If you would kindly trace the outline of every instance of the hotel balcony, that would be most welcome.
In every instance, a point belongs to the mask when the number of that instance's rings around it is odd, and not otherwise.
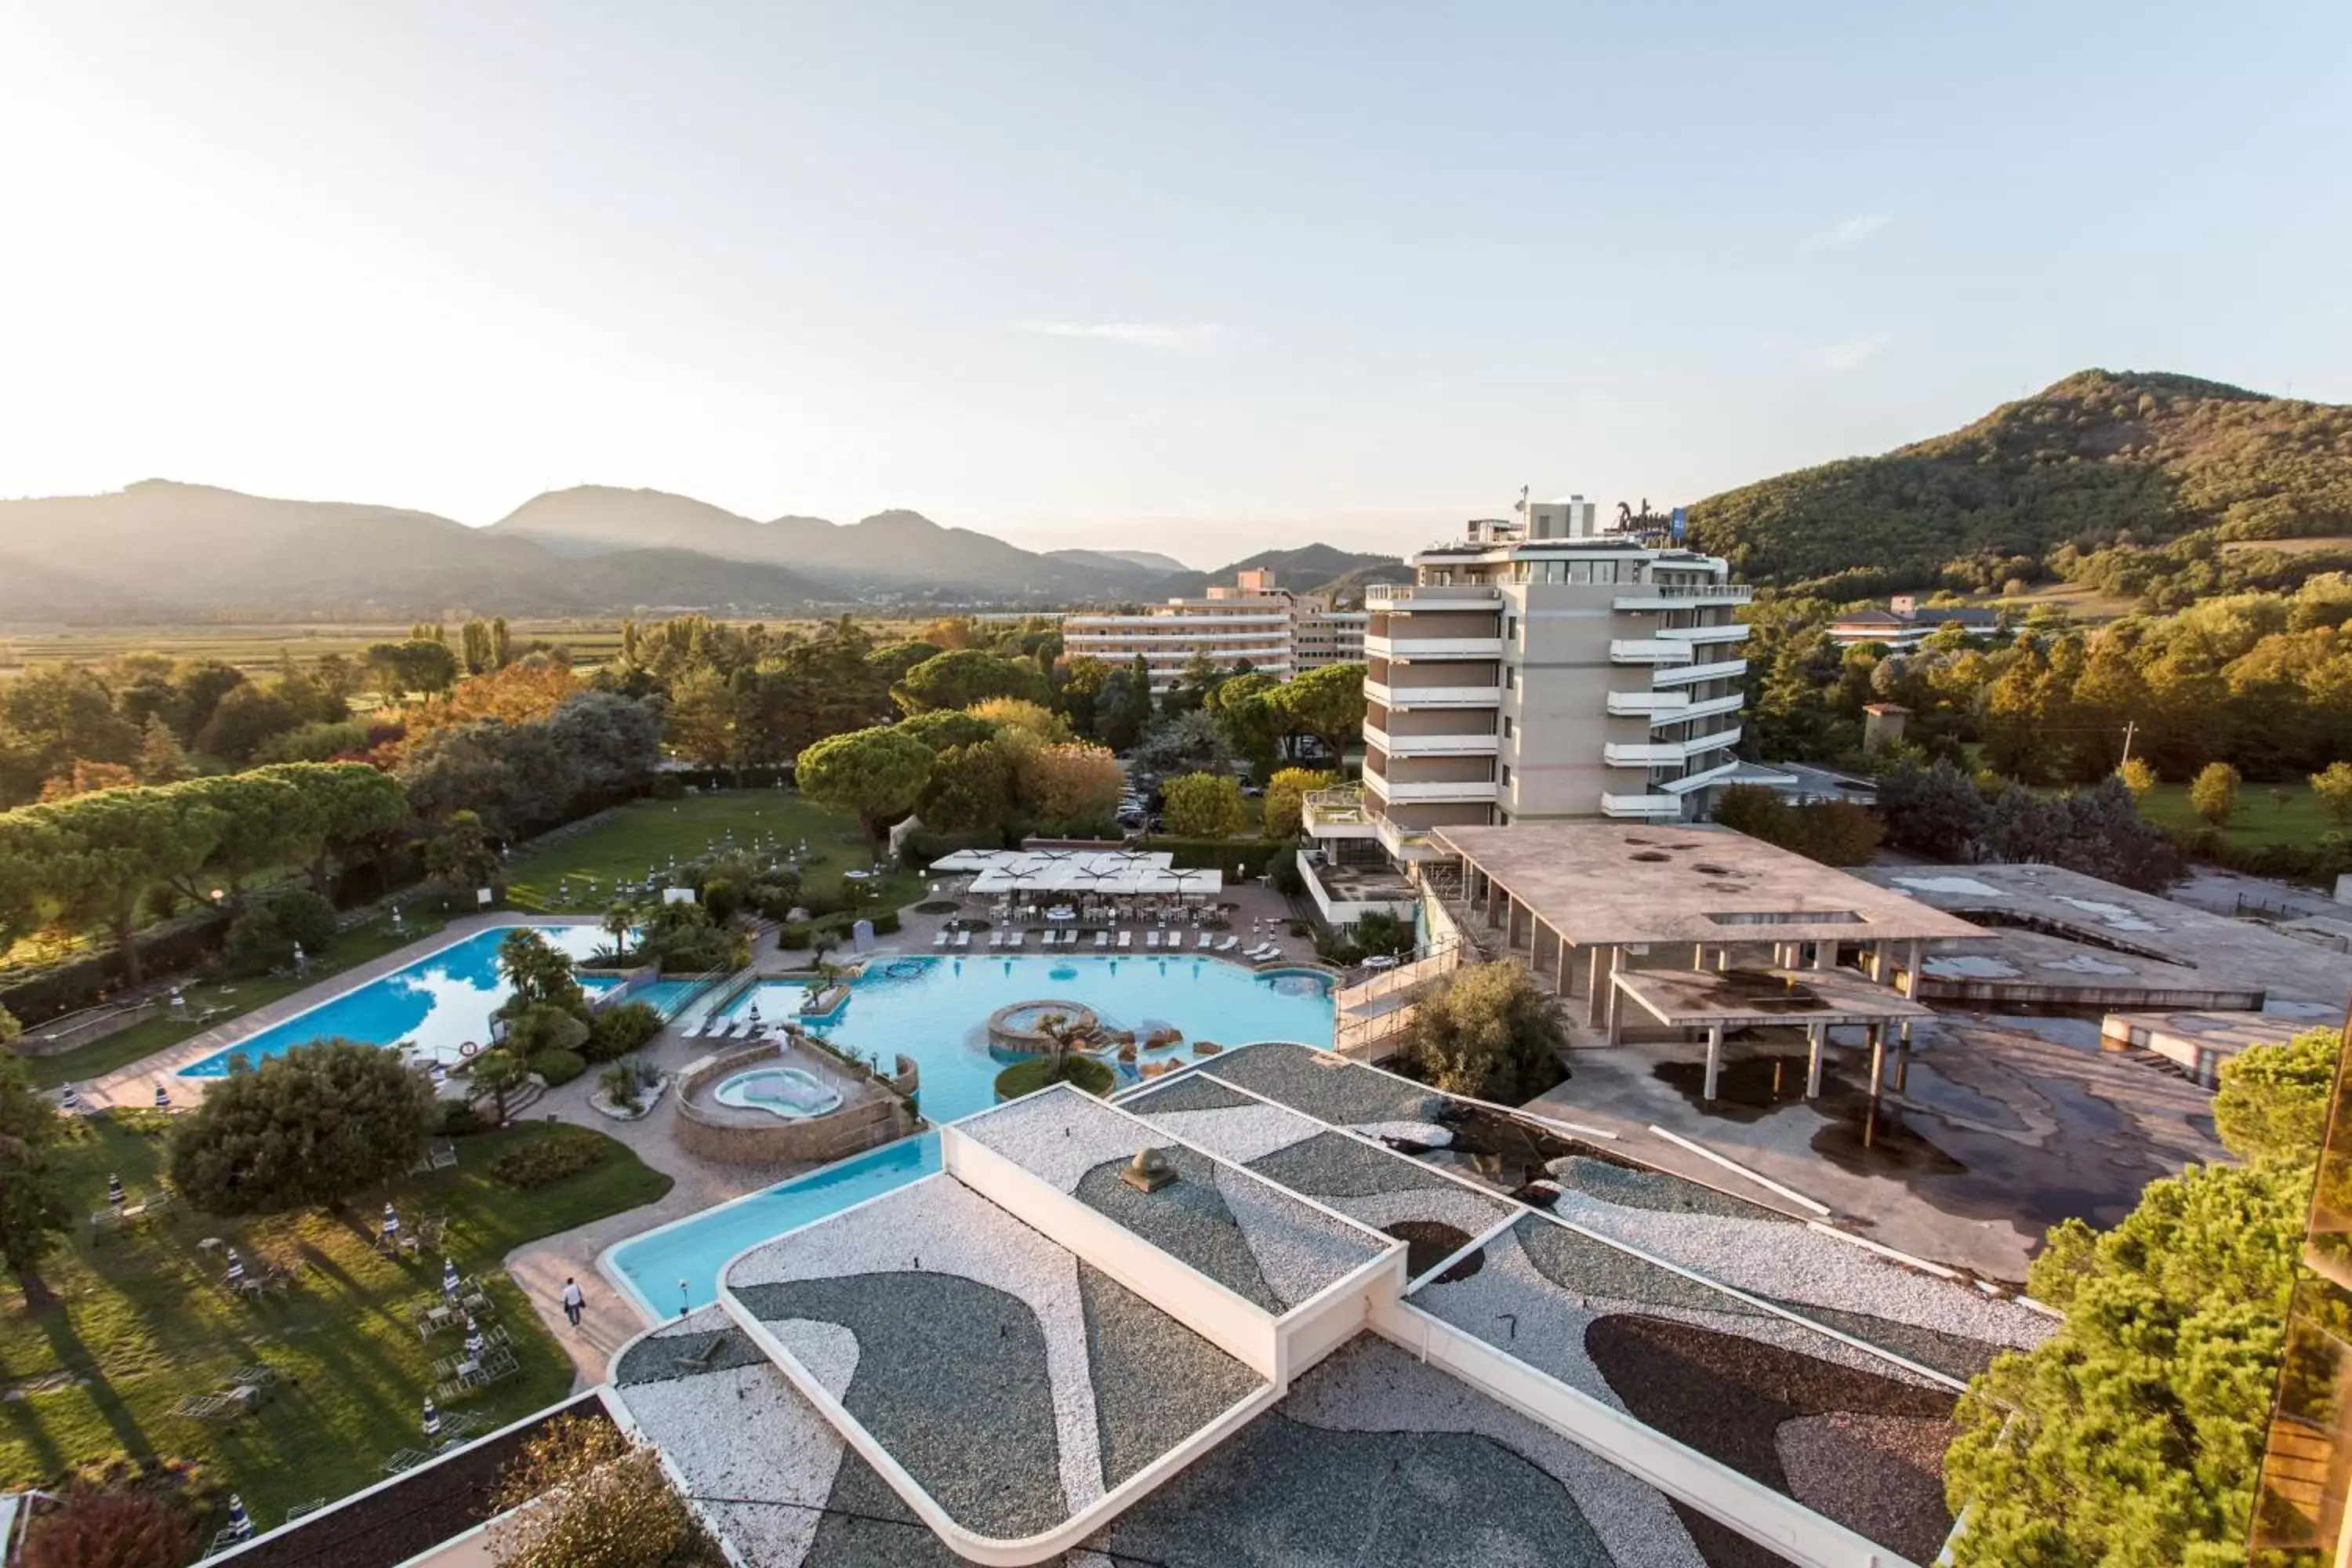
[[[1654,788],[1677,795],[1683,795],[1736,773],[1742,764],[1735,758],[1684,777],[1656,784]]]
[[[1368,723],[1363,729],[1366,742],[1391,758],[1478,756],[1494,756],[1499,752],[1499,736],[1494,733],[1395,733]]]
[[[1674,795],[1651,795],[1603,794],[1601,799],[1603,816],[1648,820],[1680,819],[1683,803]]]
[[[1369,838],[1375,836],[1375,821],[1365,806],[1360,789],[1349,787],[1307,792],[1302,797],[1302,828],[1307,837],[1317,838]]]
[[[1500,660],[1504,647],[1502,637],[1423,637],[1367,635],[1364,640],[1366,655],[1401,663],[1451,660]]]
[[[1614,596],[1613,606],[1617,611],[1657,611],[1698,605],[1747,604],[1752,600],[1753,589],[1749,584],[1714,584],[1696,585],[1648,585],[1633,587]]]
[[[1696,701],[1686,700],[1680,708],[1661,709],[1653,714],[1653,724],[1670,723],[1738,712],[1745,706],[1745,693],[1735,692],[1725,696]],[[1683,697],[1680,692],[1663,692],[1652,694],[1660,697]]]
[[[1431,841],[1426,831],[1401,826],[1385,816],[1380,816],[1373,818],[1376,834],[1384,850],[1400,864],[1444,858],[1443,853]]]
[[[1480,804],[1496,802],[1499,797],[1499,784],[1494,780],[1446,780],[1399,783],[1368,771],[1363,780],[1368,793],[1380,800],[1395,804]]]
[[[1499,607],[1499,591],[1489,585],[1440,585],[1382,584],[1366,584],[1365,602],[1367,611],[1385,611],[1391,614],[1409,614],[1417,609],[1455,611]]]
[[[1686,642],[1655,639],[1614,639],[1610,644],[1610,658],[1613,665],[1677,665],[1685,663],[1693,658],[1690,646]]]
[[[1607,697],[1607,713],[1618,717],[1648,717],[1654,722],[1674,722],[1686,717],[1693,705],[1687,694],[1676,691],[1640,690],[1622,691],[1612,690]]]
[[[1659,628],[1655,634],[1659,638],[1694,645],[1712,645],[1742,642],[1749,637],[1752,628],[1746,624],[1735,622],[1706,626]]]
[[[1498,679],[1489,685],[1415,687],[1401,686],[1367,679],[1364,689],[1368,701],[1402,712],[1421,709],[1453,709],[1494,708],[1500,705],[1503,689]]]
[[[1605,742],[1603,748],[1603,762],[1606,766],[1622,768],[1646,767],[1681,763],[1695,756],[1736,744],[1741,737],[1741,728],[1736,725],[1727,730],[1686,740],[1655,741],[1642,743]]]
[[[1692,664],[1658,671],[1654,677],[1654,684],[1660,686],[1682,686],[1712,679],[1738,679],[1746,674],[1748,663],[1744,659],[1731,659],[1701,664]]]

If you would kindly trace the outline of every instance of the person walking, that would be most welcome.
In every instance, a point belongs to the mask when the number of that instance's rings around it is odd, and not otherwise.
[[[581,1326],[584,1307],[584,1295],[573,1278],[567,1277],[561,1299],[563,1310],[572,1327],[576,1330]]]

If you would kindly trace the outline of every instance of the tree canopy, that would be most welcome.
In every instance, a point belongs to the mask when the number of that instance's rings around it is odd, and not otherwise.
[[[801,788],[810,798],[856,814],[878,859],[887,847],[889,827],[914,807],[932,773],[935,755],[928,745],[888,728],[873,728],[826,738],[802,753],[797,770]]]
[[[168,1169],[174,1186],[197,1208],[221,1215],[272,1212],[315,1204],[337,1204],[413,1166],[425,1140],[433,1092],[421,1076],[407,1069],[397,1052],[346,1039],[329,1039],[295,1048],[212,1083],[200,1107],[175,1129],[168,1152]]]

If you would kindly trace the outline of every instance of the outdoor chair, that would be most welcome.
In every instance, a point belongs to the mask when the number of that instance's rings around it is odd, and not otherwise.
[[[1194,946],[1195,951],[1210,951],[1214,942],[1214,936],[1212,932],[1202,931],[1196,936]]]
[[[184,1396],[172,1409],[171,1415],[207,1422],[232,1420],[244,1412],[242,1403],[231,1396],[221,1393]]]
[[[971,931],[958,931],[954,945],[959,950],[967,949],[971,946]]]
[[[386,1477],[397,1476],[435,1457],[431,1452],[404,1447],[398,1450],[384,1462],[381,1471]]]
[[[1118,933],[1117,947],[1120,950],[1131,950],[1134,932],[1130,931],[1121,931]]]
[[[290,1523],[324,1507],[329,1500],[323,1496],[290,1506],[284,1516],[284,1522]]]
[[[943,928],[935,935],[934,945],[935,949],[943,949],[949,947],[954,933],[949,930]]]
[[[1096,933],[1095,946],[1097,950],[1106,950],[1110,944],[1111,933],[1107,931],[1100,931]]]
[[[1227,934],[1217,945],[1215,951],[1222,952],[1228,952],[1234,951],[1239,946],[1240,937]]]

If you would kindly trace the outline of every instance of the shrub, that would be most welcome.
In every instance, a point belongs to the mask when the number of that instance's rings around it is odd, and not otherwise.
[[[489,1532],[490,1552],[501,1568],[723,1568],[728,1559],[668,1479],[657,1452],[602,1420],[563,1415],[547,1424],[501,1471],[493,1509],[501,1515]]]
[[[505,1018],[507,1027],[503,1044],[510,1052],[527,1058],[549,1052],[580,1050],[591,1036],[591,1026],[565,1009],[551,1004],[533,1004]]]
[[[1247,827],[1249,813],[1238,782],[1228,773],[1191,773],[1169,782],[1164,790],[1164,816],[1171,832],[1200,838],[1221,839],[1235,837]]]
[[[660,1013],[648,1003],[626,1000],[600,1010],[593,1017],[586,1042],[579,1048],[582,1056],[589,1062],[609,1062],[645,1045],[659,1033],[664,1025]]]
[[[2217,762],[2207,764],[2193,779],[2189,786],[2189,800],[2194,813],[2208,825],[2218,827],[2225,825],[2236,810],[2242,780],[2238,770],[2228,763]]]
[[[1058,1082],[1069,1081],[1091,1095],[1102,1096],[1109,1093],[1116,1079],[1112,1068],[1090,1057],[1071,1054],[1057,1060],[1050,1056],[1040,1056],[1003,1069],[995,1079],[995,1094],[1003,1100],[1018,1098]]]
[[[265,1213],[317,1204],[333,1204],[405,1172],[417,1160],[432,1113],[431,1090],[394,1052],[347,1039],[330,1039],[263,1060],[255,1069],[219,1079],[171,1140],[167,1164],[172,1182],[193,1205],[215,1215]]]
[[[877,935],[895,934],[901,930],[901,919],[896,910],[885,910],[872,917],[872,927]]]
[[[228,928],[225,947],[226,961],[236,973],[257,974],[290,963],[298,942],[308,956],[318,956],[331,947],[338,934],[336,913],[329,901],[308,889],[291,889],[266,901],[257,901],[237,915]]]
[[[539,1190],[596,1166],[606,1158],[612,1143],[602,1135],[584,1129],[560,1125],[504,1152],[492,1161],[489,1172],[496,1180],[520,1190]]]
[[[930,900],[916,905],[917,912],[928,915],[943,915],[955,913],[961,907],[957,901],[947,900]]]
[[[194,1543],[195,1523],[182,1508],[155,1490],[122,1487],[86,1490],[77,1488],[58,1511],[41,1517],[30,1531],[19,1563],[26,1568],[179,1568],[187,1562]]]
[[[648,795],[656,800],[677,800],[685,795],[685,784],[677,776],[668,773],[657,773],[648,787]]]
[[[578,1052],[567,1049],[548,1049],[532,1054],[528,1059],[529,1068],[550,1088],[559,1087],[580,1078],[586,1071],[587,1062]]]
[[[489,1124],[467,1100],[442,1100],[438,1104],[433,1125],[435,1132],[439,1136],[454,1138],[473,1135],[488,1130]]]
[[[1544,1091],[1566,1077],[1556,1053],[1564,1037],[1559,997],[1535,983],[1526,970],[1514,963],[1498,963],[1459,969],[1420,998],[1402,1042],[1401,1060],[1411,1074],[1445,1091],[1517,1105]]]
[[[796,922],[781,928],[777,935],[777,944],[780,950],[792,951],[807,950],[812,944],[812,931],[809,922]]]
[[[608,1100],[616,1107],[633,1110],[637,1106],[640,1079],[635,1068],[629,1064],[620,1063],[608,1068],[599,1076],[599,1085]]]
[[[1297,897],[1305,891],[1304,877],[1299,868],[1297,848],[1286,845],[1277,849],[1268,860],[1266,872],[1275,889],[1286,897]]]

